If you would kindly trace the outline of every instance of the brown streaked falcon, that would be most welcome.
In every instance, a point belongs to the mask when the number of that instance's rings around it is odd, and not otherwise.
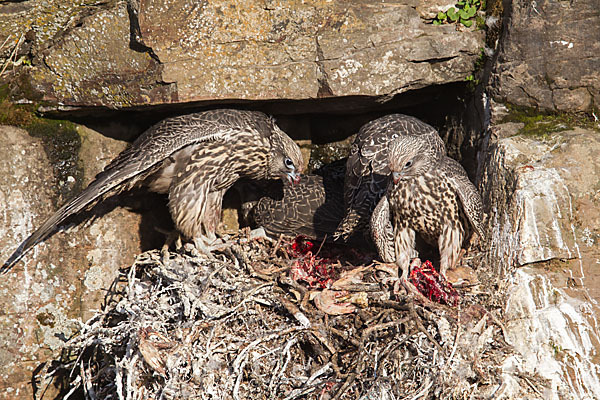
[[[434,138],[439,138],[437,131],[429,125],[412,116],[400,114],[390,114],[371,121],[361,127],[352,145],[346,168],[344,196],[345,216],[333,236],[346,242],[349,238],[367,234],[371,215],[380,198],[384,195],[389,181],[390,172],[388,158],[388,146],[390,141],[400,136],[425,136]]]
[[[287,180],[291,183],[298,183],[303,167],[303,160],[298,145],[277,126],[272,118],[261,112],[226,109],[219,109],[167,118],[148,129],[110,163],[80,194],[63,206],[24,241],[5,263],[1,270],[6,271],[21,258],[26,251],[49,236],[64,220],[106,198],[137,186],[145,186],[155,192],[168,194],[170,213],[177,229],[185,237],[192,240],[206,252],[206,245],[215,239],[215,231],[220,220],[223,193],[240,178],[261,179],[270,178]]]
[[[459,163],[446,155],[442,140],[431,140],[423,136],[400,136],[391,142],[389,150],[389,162],[392,179],[385,196],[381,198],[372,217],[371,230],[381,234],[381,239],[376,241],[381,257],[387,262],[395,262],[402,270],[402,278],[405,283],[408,278],[410,259],[417,256],[415,248],[415,239],[416,233],[429,244],[438,247],[440,255],[440,273],[445,277],[446,271],[456,266],[462,246],[474,231],[483,239],[482,214],[482,201],[478,192]],[[393,241],[389,242],[390,232],[393,232]]]
[[[303,235],[315,239],[331,239],[333,234],[344,214],[343,201],[343,195],[345,160],[341,162],[335,162],[324,166],[315,172],[315,175],[304,175],[300,184],[271,187],[268,195],[261,198],[257,201],[250,201],[246,199],[241,208],[249,209],[246,219],[254,226],[262,226],[269,236],[277,237],[281,234],[292,236]]]

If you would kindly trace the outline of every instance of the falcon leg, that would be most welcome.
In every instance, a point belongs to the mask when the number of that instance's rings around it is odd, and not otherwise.
[[[438,239],[438,243],[440,255],[440,274],[446,279],[446,273],[448,269],[454,269],[459,261],[461,254],[461,247],[463,236],[460,227],[446,226]]]
[[[411,256],[416,256],[415,245],[415,231],[406,227],[397,227],[396,229],[394,245],[396,257],[396,265],[402,270],[402,274],[401,278],[406,281],[410,272],[410,260]]]
[[[209,192],[206,199],[206,203],[204,212],[201,216],[202,220],[201,224],[203,229],[204,235],[207,240],[207,243],[211,245],[222,244],[223,242],[216,232],[221,220],[222,206],[223,195],[224,195],[225,190],[214,192]]]
[[[402,276],[400,279],[400,283],[402,284],[408,295],[411,295],[416,298],[421,300],[426,299],[424,295],[418,291],[416,287],[408,280],[409,272],[413,268],[422,265],[421,259],[417,257],[412,260],[409,267],[404,273],[404,270]]]
[[[176,252],[180,252],[183,247],[181,239],[181,235],[176,230],[172,230],[174,231],[169,232],[161,249],[161,255],[164,261],[168,260],[169,256],[169,247],[174,243]]]

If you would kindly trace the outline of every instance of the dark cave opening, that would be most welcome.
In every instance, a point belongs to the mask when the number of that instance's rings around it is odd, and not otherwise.
[[[477,154],[483,131],[481,114],[477,106],[476,96],[470,88],[463,82],[423,88],[386,98],[363,96],[335,97],[300,100],[245,101],[233,100],[226,102],[201,102],[115,110],[97,108],[91,109],[45,110],[44,117],[66,119],[86,126],[108,137],[131,142],[148,128],[162,119],[183,114],[217,108],[232,108],[258,110],[274,116],[279,126],[303,147],[308,147],[312,162],[308,168],[315,168],[344,156],[344,152],[350,146],[353,135],[367,122],[388,114],[399,113],[414,116],[436,128],[446,143],[449,155],[461,162],[474,182],[477,168]],[[129,198],[125,201],[127,207],[142,214],[142,222],[139,228],[142,240],[141,247],[145,250],[160,247],[164,242],[165,232],[173,229],[169,214],[166,196],[150,195],[144,190],[118,196]],[[224,214],[229,212],[229,222],[224,221],[228,229],[244,226],[241,215],[241,201],[239,190],[228,190],[223,203]]]

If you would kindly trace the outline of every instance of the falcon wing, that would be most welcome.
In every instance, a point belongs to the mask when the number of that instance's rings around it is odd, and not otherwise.
[[[394,234],[387,196],[383,195],[374,210],[371,217],[370,226],[371,236],[376,247],[379,255],[384,262],[389,263],[393,263],[396,261],[395,257]]]
[[[333,232],[343,215],[341,204],[342,197],[341,188],[336,191],[325,187],[322,176],[306,175],[298,185],[284,187],[283,199],[277,200],[267,197],[262,198],[251,213],[256,225],[262,225],[270,235],[286,234],[291,235],[304,235],[315,238],[320,238]]]
[[[127,190],[157,170],[161,163],[172,154],[191,144],[212,140],[233,140],[236,133],[251,126],[268,126],[271,121],[265,114],[253,112],[232,110],[213,110],[204,112],[184,115],[166,119],[151,127],[110,163],[102,172],[98,174],[93,182],[78,195],[60,208],[21,244],[0,269],[0,272],[5,272],[20,259],[27,250],[43,240],[61,223],[67,218],[92,205],[103,198]]]
[[[465,213],[471,224],[481,239],[485,239],[483,228],[483,208],[481,196],[474,185],[469,179],[463,167],[456,161],[450,157],[446,157],[442,165],[441,170],[446,176],[451,186],[458,196],[462,204]]]

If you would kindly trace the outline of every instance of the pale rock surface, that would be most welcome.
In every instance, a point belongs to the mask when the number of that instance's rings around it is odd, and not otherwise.
[[[515,348],[518,356],[506,361],[503,367],[508,375],[515,369],[540,376],[548,380],[546,386],[538,387],[541,397],[552,399],[572,398],[577,399],[597,398],[600,394],[598,351],[600,338],[596,316],[600,310],[600,273],[598,269],[600,250],[597,244],[600,237],[600,198],[598,190],[598,177],[600,173],[600,137],[597,131],[576,128],[567,131],[551,133],[542,137],[518,135],[524,124],[500,123],[491,127],[481,182],[488,211],[489,252],[487,264],[498,283],[506,292],[504,315],[507,341]]]
[[[139,215],[121,208],[115,208],[93,222],[78,225],[67,232],[59,232],[33,249],[8,273],[0,281],[0,388],[0,399],[31,398],[31,383],[33,370],[60,349],[62,343],[80,328],[78,321],[87,319],[99,308],[120,267],[128,266],[140,250]],[[55,210],[53,202],[55,198],[53,169],[40,139],[32,137],[22,129],[0,125],[0,246],[1,262],[5,260],[24,238]],[[112,159],[126,144],[102,136],[94,131],[79,127],[82,143],[80,162],[84,169],[84,185]]]
[[[577,128],[573,130],[552,134],[544,139],[517,135],[507,137],[503,130],[509,129],[513,132],[513,124],[502,124],[492,127],[492,135],[502,138],[492,141],[487,150],[487,158],[482,177],[483,192],[489,206],[489,228],[491,243],[490,260],[502,261],[501,269],[553,259],[572,259],[581,257],[582,246],[587,247],[584,235],[594,242],[600,237],[600,200],[597,190],[597,177],[600,172],[600,138],[597,132]]]

